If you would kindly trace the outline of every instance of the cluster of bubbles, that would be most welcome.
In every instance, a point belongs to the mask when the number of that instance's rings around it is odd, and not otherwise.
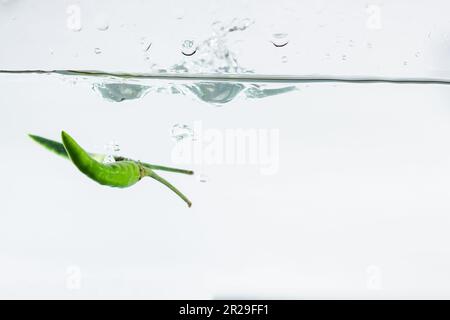
[[[111,141],[104,146],[106,156],[105,157],[103,160],[103,163],[107,164],[116,162],[115,161],[115,156],[120,150],[120,146],[117,142],[113,141]]]
[[[171,137],[176,143],[180,143],[187,140],[191,140],[191,141],[195,140],[195,135],[194,131],[192,127],[186,124],[177,123],[172,126],[171,133]],[[208,175],[203,172],[200,172],[195,174],[196,180],[201,183],[206,183],[209,179]]]
[[[194,133],[193,129],[189,126],[185,124],[183,124],[177,123],[172,126],[171,133],[171,137],[175,142],[179,142],[188,138],[193,139],[194,135]]]

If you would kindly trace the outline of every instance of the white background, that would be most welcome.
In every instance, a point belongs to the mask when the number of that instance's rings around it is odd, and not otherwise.
[[[116,103],[106,101],[90,88],[88,81],[41,75],[0,75],[0,130],[2,181],[0,185],[0,297],[5,298],[345,298],[450,298],[449,214],[450,208],[450,88],[442,85],[344,84],[300,84],[295,92],[258,100],[238,99],[219,108],[186,96],[149,94],[143,98]],[[382,28],[367,28],[367,1],[351,1],[285,2],[265,1],[231,2],[191,1],[187,2],[101,1],[7,1],[0,5],[0,69],[88,69],[148,72],[152,62],[165,69],[184,59],[179,52],[179,42],[187,37],[208,38],[212,21],[251,17],[256,23],[231,42],[239,53],[240,64],[257,73],[302,75],[315,74],[434,77],[448,76],[448,4],[444,1],[385,1],[372,3],[381,8]],[[208,175],[208,182],[200,183],[192,176],[164,175],[193,199],[191,210],[161,185],[149,180],[123,190],[99,186],[82,175],[67,161],[45,151],[26,137],[29,132],[56,139],[63,128],[89,150],[103,152],[103,145],[112,139],[120,141],[124,155],[156,163],[172,165],[170,129],[174,123],[190,124],[200,120],[205,128],[280,129],[279,170],[274,176],[261,175],[258,166],[216,165],[194,167]],[[67,6],[74,3],[82,9],[82,29],[77,33],[66,28]],[[290,42],[286,47],[274,49],[269,41],[271,33],[288,30]],[[150,63],[143,55],[140,40],[144,35],[154,39]],[[110,21],[107,32],[95,29],[95,15],[106,14]],[[177,20],[179,3],[184,3],[183,18]],[[284,54],[289,58],[286,64],[279,59]],[[103,49],[101,54],[94,54],[95,47]]]

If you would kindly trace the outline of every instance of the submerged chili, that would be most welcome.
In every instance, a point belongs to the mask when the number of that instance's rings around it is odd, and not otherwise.
[[[186,202],[189,207],[192,205],[191,201],[175,187],[166,180],[154,172],[152,168],[163,170],[188,174],[192,174],[192,171],[161,166],[147,164],[125,158],[116,157],[116,162],[107,164],[100,162],[104,155],[94,154],[89,154],[66,132],[62,131],[61,136],[63,144],[58,142],[37,136],[30,135],[31,138],[48,149],[64,157],[68,157],[79,170],[87,176],[100,184],[115,187],[123,188],[131,186],[138,182],[144,177],[150,177],[165,185]]]

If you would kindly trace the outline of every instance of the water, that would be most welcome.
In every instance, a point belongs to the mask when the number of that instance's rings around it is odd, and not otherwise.
[[[293,264],[280,280],[268,283],[285,285],[294,281],[293,289],[300,284],[297,272],[316,274],[312,265],[305,262],[305,258],[341,274],[351,267],[364,274],[369,265],[381,266],[382,272],[424,274],[431,270],[446,271],[438,265],[444,258],[438,253],[428,255],[429,264],[421,264],[421,254],[407,250],[411,247],[444,251],[449,224],[450,150],[447,142],[450,132],[449,86],[443,79],[311,79],[267,78],[250,75],[241,78],[187,77],[148,77],[95,74],[1,73],[0,80],[3,91],[0,102],[3,106],[0,118],[2,151],[2,167],[9,168],[4,174],[2,212],[1,239],[15,242],[22,252],[28,252],[28,240],[31,236],[40,245],[26,261],[33,264],[38,255],[52,257],[57,254],[86,270],[98,270],[89,261],[105,264],[90,247],[107,249],[107,262],[114,263],[116,258],[137,260],[144,265],[153,266],[155,256],[163,264],[181,264],[188,260],[205,273],[233,260],[247,259],[252,251],[250,265],[264,275],[275,273],[257,268],[270,257],[271,269]],[[193,199],[193,207],[189,209],[167,189],[151,180],[142,181],[132,188],[121,190],[99,186],[82,175],[67,161],[52,154],[30,141],[25,133],[33,133],[57,140],[62,129],[67,131],[91,152],[104,152],[104,142],[121,141],[119,154],[143,161],[195,170],[195,177],[160,173]],[[186,125],[195,132],[196,139],[173,139],[171,131],[175,124]],[[435,236],[425,238],[417,236],[430,228]],[[39,231],[51,221],[51,232],[44,235]],[[357,276],[348,275],[346,280],[358,283]],[[392,283],[403,287],[403,280],[399,278]],[[145,248],[151,250],[151,255],[141,255]],[[61,260],[57,268],[64,268],[65,262]],[[25,167],[28,174],[18,174]],[[189,260],[195,249],[195,260]]]
[[[277,2],[249,2],[249,9],[238,10],[227,2],[214,11],[206,1],[200,16],[193,6],[163,2],[125,5],[119,10],[82,3],[66,8],[49,4],[44,14],[11,11],[27,6],[10,2],[2,9],[4,30],[14,30],[35,41],[17,41],[16,33],[4,32],[0,81],[0,130],[2,181],[0,188],[0,297],[113,298],[322,298],[449,298],[450,156],[450,83],[446,65],[448,49],[447,18],[441,5],[416,4],[407,8],[421,12],[421,24],[415,23],[405,5],[366,6],[350,0],[344,9],[338,5],[299,6],[285,15]],[[120,156],[156,164],[194,170],[194,175],[158,172],[193,200],[190,209],[168,189],[151,179],[144,179],[131,188],[118,189],[97,185],[79,172],[70,162],[47,151],[28,138],[27,132],[58,140],[62,130],[68,131],[87,151],[105,153],[107,163]],[[405,29],[410,35],[394,46]]]

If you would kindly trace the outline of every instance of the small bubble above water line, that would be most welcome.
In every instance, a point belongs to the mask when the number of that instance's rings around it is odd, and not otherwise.
[[[186,40],[182,42],[181,50],[182,54],[186,56],[191,56],[195,54],[197,50],[197,46],[193,40]]]
[[[181,20],[183,19],[185,15],[185,11],[184,8],[176,7],[177,8],[173,9],[173,14],[176,20]]]
[[[95,20],[96,29],[100,31],[105,31],[109,29],[109,22],[107,16],[103,14],[99,15],[98,15]]]
[[[289,42],[288,35],[287,33],[274,33],[272,36],[271,40],[272,44],[276,47],[282,47],[286,46]]]

